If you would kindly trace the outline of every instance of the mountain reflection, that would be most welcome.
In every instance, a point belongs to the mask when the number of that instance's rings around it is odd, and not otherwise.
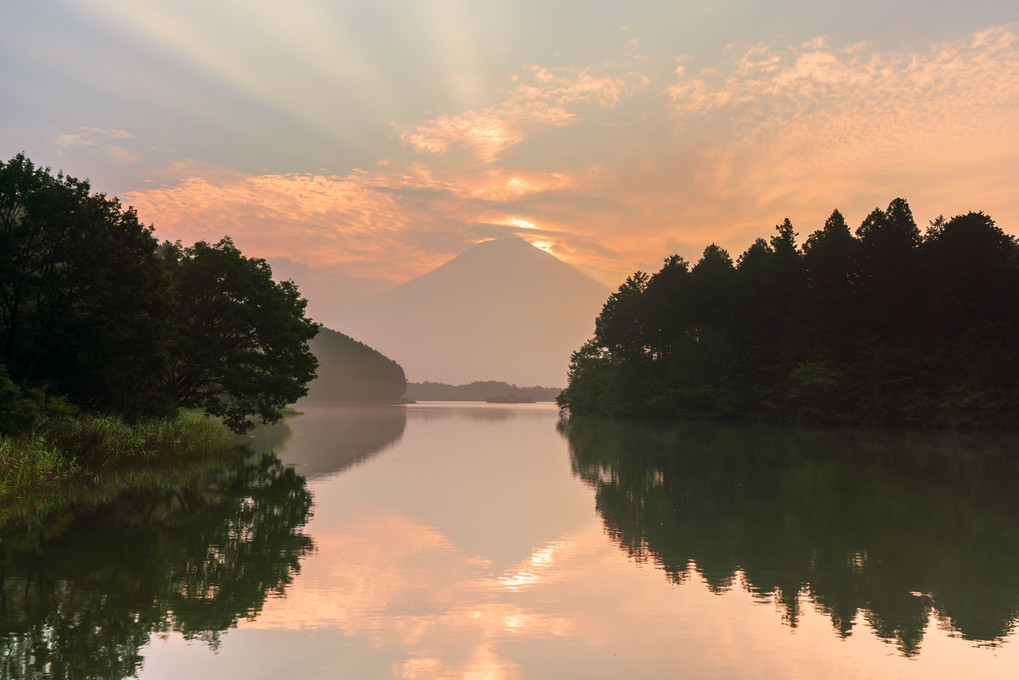
[[[220,633],[259,613],[268,596],[281,595],[299,570],[299,560],[313,549],[312,539],[299,531],[310,518],[312,501],[304,479],[269,453],[223,472],[215,483],[199,489],[160,492],[148,489],[128,493],[112,504],[71,517],[54,518],[52,527],[18,537],[4,537],[0,554],[0,678],[121,678],[136,675],[142,664],[140,652],[152,633],[177,631],[189,639],[201,639],[216,647]]]
[[[278,451],[285,464],[293,465],[301,475],[310,480],[330,476],[362,463],[398,443],[403,436],[407,420],[405,409],[399,405],[376,406],[333,406],[310,402],[302,405],[302,415],[270,426],[263,425],[255,428],[247,445],[254,450],[269,450]]]
[[[894,643],[905,656],[917,655],[930,616],[963,638],[986,644],[998,643],[1011,632],[1019,614],[1019,499],[1014,491],[1019,480],[1019,437],[1004,434],[924,433],[795,432],[731,426],[702,425],[670,428],[574,419],[559,425],[569,441],[573,471],[595,490],[597,508],[612,539],[635,560],[655,562],[677,584],[694,570],[719,593],[738,585],[762,600],[774,600],[787,624],[796,627],[804,602],[828,615],[838,635],[849,636],[860,614],[877,636]]]

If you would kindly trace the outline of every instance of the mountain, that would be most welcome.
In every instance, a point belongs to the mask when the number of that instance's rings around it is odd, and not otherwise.
[[[436,269],[393,288],[341,308],[342,329],[398,361],[413,381],[465,383],[481,380],[499,380],[522,385],[564,386],[571,353],[593,335],[594,321],[610,291],[605,286],[519,237],[478,243]]]
[[[323,326],[317,335],[309,342],[309,346],[319,362],[317,377],[308,385],[309,393],[305,399],[362,402],[392,402],[400,399],[407,387],[403,367],[374,349],[343,334]]]

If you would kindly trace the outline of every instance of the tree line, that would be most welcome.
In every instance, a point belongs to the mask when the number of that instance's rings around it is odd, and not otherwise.
[[[228,237],[216,243],[160,243],[131,208],[124,209],[117,199],[92,192],[89,183],[37,166],[20,153],[0,168],[0,433],[27,428],[45,412],[81,409],[127,417],[166,416],[180,409],[199,409],[218,417],[238,432],[252,426],[254,417],[270,422],[279,418],[282,408],[304,395],[318,365],[307,344],[319,327],[305,316],[306,302],[291,281],[275,282],[265,260],[245,257]]]
[[[677,255],[669,256],[658,273],[635,272],[609,297],[597,319],[594,337],[571,356],[568,386],[557,401],[569,412],[629,417],[737,419],[892,426],[1019,427],[1019,355],[1014,350],[1019,344],[1019,244],[982,212],[936,218],[922,234],[906,201],[897,197],[885,210],[874,209],[853,233],[837,209],[801,246],[788,218],[768,241],[759,237],[735,262],[724,248],[711,244],[693,266]]]

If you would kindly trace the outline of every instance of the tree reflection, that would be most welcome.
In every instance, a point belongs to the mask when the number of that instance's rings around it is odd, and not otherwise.
[[[775,601],[785,622],[795,627],[806,602],[829,616],[838,635],[849,636],[860,613],[877,636],[895,643],[904,655],[917,655],[930,615],[965,639],[994,644],[1010,634],[1019,614],[1019,501],[1014,491],[1019,477],[1019,437],[1005,434],[801,432],[707,425],[667,428],[573,418],[560,426],[569,439],[573,471],[595,489],[597,508],[611,537],[635,560],[655,562],[677,584],[698,572],[712,590],[722,592],[738,584],[758,599]]]
[[[312,501],[304,479],[269,453],[234,466],[207,487],[177,491],[138,490],[124,495],[116,502],[73,517],[53,518],[54,536],[37,541],[4,541],[0,561],[0,678],[120,678],[135,675],[143,662],[139,652],[152,633],[173,631],[217,645],[219,633],[259,613],[267,597],[281,595],[299,570],[299,560],[314,548],[311,539],[300,531],[310,518]]]

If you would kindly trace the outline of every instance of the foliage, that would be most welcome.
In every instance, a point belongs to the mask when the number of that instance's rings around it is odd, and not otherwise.
[[[136,397],[137,376],[154,367],[165,328],[165,275],[156,258],[156,240],[131,209],[123,210],[117,200],[90,192],[90,184],[35,166],[21,154],[5,164],[0,161],[0,361],[6,365],[14,381],[23,387],[54,384],[76,404],[129,412]]]
[[[594,338],[572,356],[568,385],[557,402],[574,413],[632,417],[754,419],[793,422],[965,427],[1019,427],[1019,356],[1011,349],[1019,345],[1019,245],[982,212],[936,219],[922,236],[906,201],[895,198],[886,210],[874,209],[853,235],[838,210],[798,248],[793,225],[785,219],[769,242],[758,238],[735,262],[717,245],[709,246],[694,267],[672,255],[652,277],[639,271],[610,296],[597,320]]]
[[[279,420],[283,408],[307,393],[305,386],[314,376],[317,362],[307,343],[318,332],[318,326],[303,316],[306,304],[292,281],[273,283],[271,269],[264,260],[244,257],[228,237],[213,245],[201,241],[186,249],[179,244],[164,244],[160,252],[174,283],[172,317],[175,331],[167,346],[168,359],[158,374],[160,389],[180,408],[199,408],[221,418],[235,431],[247,430],[254,424],[248,416],[257,415],[263,423]]]
[[[47,395],[66,395],[69,402],[92,412],[122,415],[131,420],[144,416],[168,416],[179,408],[200,408],[223,419],[234,430],[250,428],[253,416],[269,422],[279,418],[281,409],[305,393],[305,384],[314,376],[315,360],[306,344],[318,328],[304,316],[305,303],[292,282],[275,283],[264,260],[244,258],[228,238],[214,244],[158,244],[151,228],[140,224],[133,208],[123,209],[118,200],[90,190],[90,183],[38,168],[21,153],[0,166],[0,363],[6,366],[11,381],[0,380],[0,433],[33,427],[33,406],[45,412]]]

